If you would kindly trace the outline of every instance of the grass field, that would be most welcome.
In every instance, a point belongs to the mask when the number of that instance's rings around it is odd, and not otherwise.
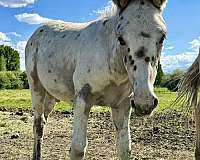
[[[30,91],[28,90],[0,90],[0,108],[13,109],[19,108],[24,109],[30,109],[31,107],[31,98]],[[176,93],[175,92],[171,92],[165,88],[156,88],[155,91],[159,99],[159,105],[157,109],[157,111],[161,111],[166,109],[170,109],[181,110],[181,107],[177,106],[172,106],[171,104],[176,97]],[[55,108],[56,111],[67,111],[71,110],[72,106],[71,105],[64,102],[61,102],[57,104]],[[106,108],[104,109],[100,108],[101,112],[102,110],[106,111],[107,110]]]

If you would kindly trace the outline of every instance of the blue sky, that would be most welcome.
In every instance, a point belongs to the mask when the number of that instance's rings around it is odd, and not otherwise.
[[[21,62],[21,69],[24,70],[24,48],[27,41],[30,36],[38,26],[42,23],[52,19],[75,22],[83,22],[92,20],[96,19],[99,15],[98,13],[102,11],[106,6],[111,6],[109,0],[75,0],[71,1],[65,0],[0,0],[0,17],[1,21],[0,30],[0,44],[4,44],[9,45],[16,49],[20,52]],[[169,0],[168,4],[165,10],[164,15],[168,28],[168,34],[164,49],[162,55],[161,61],[165,72],[170,72],[177,68],[181,69],[185,69],[190,66],[196,57],[198,53],[198,49],[200,45],[200,10],[199,8],[200,4],[200,0]]]

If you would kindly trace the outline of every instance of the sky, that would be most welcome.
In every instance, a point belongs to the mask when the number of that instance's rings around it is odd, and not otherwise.
[[[0,0],[0,17],[1,21],[0,28],[0,44],[9,45],[15,49],[19,51],[21,60],[21,70],[25,70],[24,63],[24,50],[26,43],[28,39],[31,35],[39,26],[48,21],[53,20],[58,20],[74,22],[86,22],[97,19],[100,13],[111,6],[111,1],[107,0],[75,0],[71,1],[67,0]],[[169,73],[176,69],[181,69],[186,70],[193,62],[197,56],[200,43],[200,0],[194,0],[191,1],[187,0],[169,0],[166,8],[164,12],[164,18],[168,27],[168,33],[162,53],[161,62],[164,72]]]

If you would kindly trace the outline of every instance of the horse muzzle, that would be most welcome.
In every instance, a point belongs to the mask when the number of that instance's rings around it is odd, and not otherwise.
[[[158,103],[158,99],[156,98],[155,97],[152,104],[141,104],[135,103],[135,102],[132,98],[130,101],[132,108],[133,108],[136,115],[137,116],[142,117],[140,116],[150,115],[153,110],[157,107]]]

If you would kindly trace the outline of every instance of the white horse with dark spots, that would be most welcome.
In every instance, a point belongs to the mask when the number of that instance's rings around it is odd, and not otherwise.
[[[158,101],[154,91],[153,85],[156,77],[158,64],[163,44],[166,34],[166,27],[162,15],[167,0],[113,0],[115,7],[101,19],[87,23],[80,24],[72,23],[51,22],[39,28],[32,36],[29,40],[26,47],[26,68],[32,95],[32,99],[34,114],[34,141],[33,160],[41,160],[41,146],[44,126],[49,114],[58,100],[74,103],[74,112],[73,135],[71,146],[70,157],[71,160],[80,160],[84,158],[87,146],[87,123],[90,110],[93,105],[105,106],[110,106],[112,110],[112,116],[117,132],[117,148],[120,160],[126,160],[130,159],[131,143],[129,121],[132,107],[136,115],[141,116],[150,114],[157,105]]]

